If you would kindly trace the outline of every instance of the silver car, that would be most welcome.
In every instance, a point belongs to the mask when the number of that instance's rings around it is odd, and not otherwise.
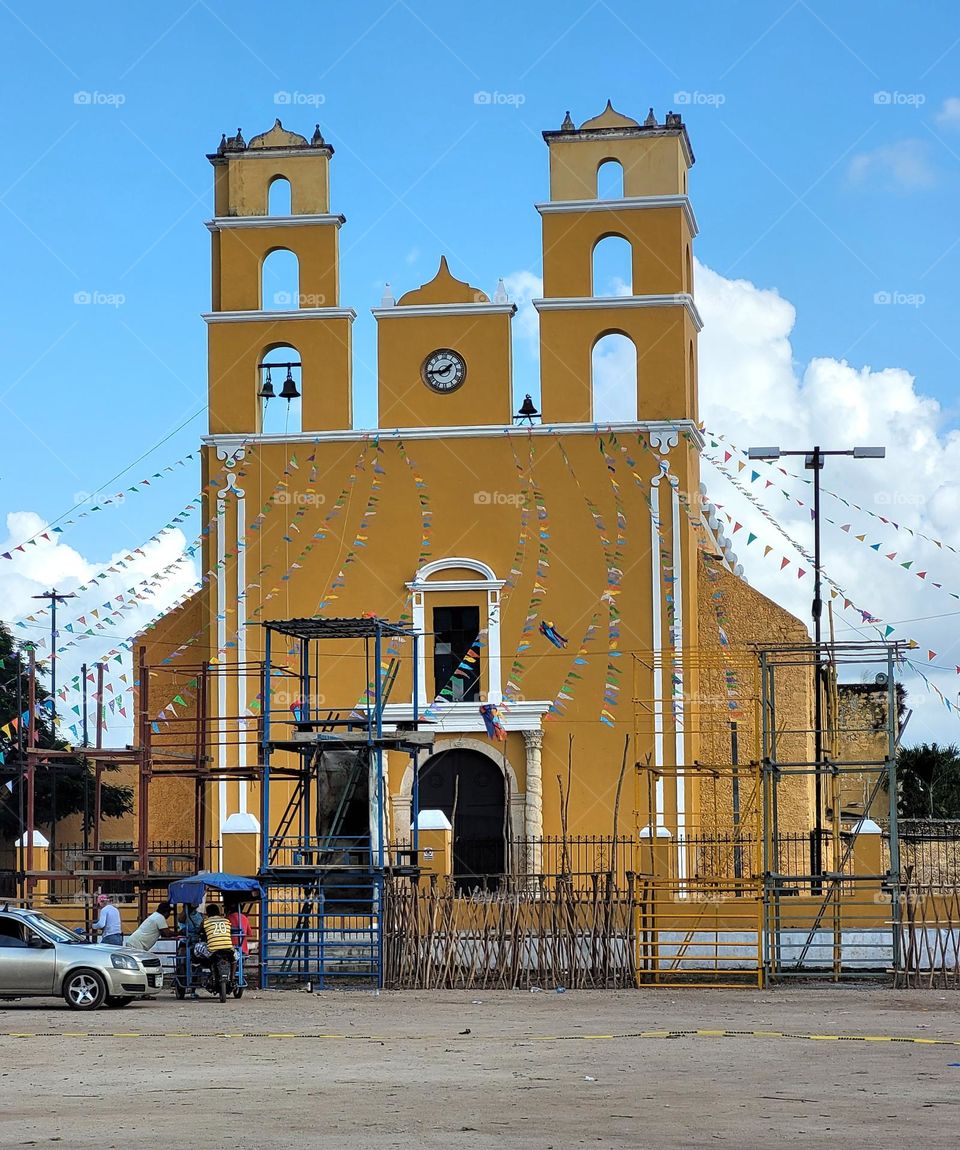
[[[125,1007],[135,998],[158,993],[164,983],[160,959],[150,953],[86,942],[56,921],[37,911],[1,906],[0,911],[0,1000],[32,996],[62,996],[69,1007],[78,1010],[93,1010],[102,1006]]]

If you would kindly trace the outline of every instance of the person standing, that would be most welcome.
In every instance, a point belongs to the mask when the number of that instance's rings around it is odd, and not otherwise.
[[[168,938],[175,937],[175,931],[167,926],[167,919],[173,909],[168,901],[161,901],[154,912],[148,916],[130,936],[126,943],[130,947],[149,952],[161,938]]]
[[[234,945],[239,948],[241,952],[245,957],[249,955],[249,935],[250,929],[248,917],[244,914],[239,903],[225,903],[225,910],[231,926]]]
[[[99,894],[96,900],[96,904],[99,909],[99,917],[92,925],[92,929],[100,932],[99,942],[104,945],[123,946],[123,935],[121,919],[118,908],[113,904],[112,897],[108,894]]]

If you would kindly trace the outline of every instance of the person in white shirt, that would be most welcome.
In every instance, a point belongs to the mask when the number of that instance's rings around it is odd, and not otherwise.
[[[167,926],[167,918],[170,914],[172,909],[171,904],[165,900],[158,904],[156,911],[149,915],[130,936],[127,941],[127,946],[145,951],[150,951],[159,939],[174,937],[176,932]]]
[[[123,936],[120,912],[113,904],[111,896],[107,894],[100,894],[96,900],[96,904],[100,909],[100,913],[96,922],[92,924],[92,929],[100,932],[100,943],[106,945],[123,946]]]

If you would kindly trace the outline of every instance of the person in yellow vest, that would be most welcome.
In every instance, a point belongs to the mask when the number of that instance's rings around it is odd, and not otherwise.
[[[231,979],[235,975],[235,958],[231,924],[227,918],[222,914],[220,906],[215,903],[208,903],[206,913],[202,926],[202,933],[212,960],[219,955],[225,955],[229,957],[231,965]]]

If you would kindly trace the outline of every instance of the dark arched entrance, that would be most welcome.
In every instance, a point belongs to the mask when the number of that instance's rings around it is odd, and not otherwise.
[[[490,758],[474,750],[455,748],[441,751],[429,758],[421,767],[419,773],[420,810],[441,809],[453,823],[453,867],[458,889],[471,889],[477,886],[495,887],[504,869],[505,851],[505,790],[503,773]]]

